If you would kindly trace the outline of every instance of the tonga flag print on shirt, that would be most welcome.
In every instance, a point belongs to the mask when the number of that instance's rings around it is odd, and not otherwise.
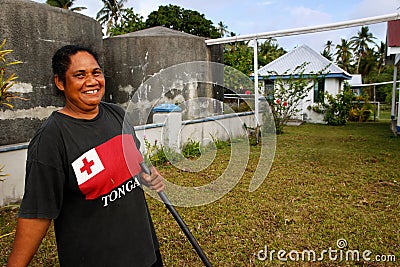
[[[87,151],[74,161],[72,165],[80,190],[85,195],[87,200],[95,199],[109,192],[142,171],[139,163],[143,162],[143,157],[137,148],[132,135],[126,134],[117,136],[94,148]]]

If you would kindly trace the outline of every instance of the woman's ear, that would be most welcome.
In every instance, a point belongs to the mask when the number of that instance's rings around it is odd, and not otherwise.
[[[63,80],[62,82],[58,75],[54,75],[54,82],[57,87],[59,90],[64,91],[64,85]]]

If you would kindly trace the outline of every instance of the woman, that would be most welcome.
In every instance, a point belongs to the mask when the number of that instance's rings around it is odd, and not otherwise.
[[[137,151],[135,146],[139,143],[131,126],[131,134],[122,131],[124,111],[118,106],[101,101],[105,91],[105,80],[96,54],[87,48],[69,45],[61,48],[53,55],[52,63],[55,84],[65,97],[65,106],[51,115],[37,132],[29,145],[26,171],[25,192],[20,209],[14,245],[7,266],[27,266],[36,252],[53,219],[54,223],[60,266],[162,266],[158,242],[140,183],[143,183],[160,193],[165,187],[162,176],[153,167],[151,176],[141,173],[127,162],[124,150]]]

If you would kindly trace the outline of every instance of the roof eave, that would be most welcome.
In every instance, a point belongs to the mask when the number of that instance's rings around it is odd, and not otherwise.
[[[259,75],[263,78],[261,79],[266,79],[275,80],[279,78],[281,79],[298,78],[301,76],[299,75],[269,75],[271,76],[265,75]],[[320,77],[331,78],[340,78],[348,80],[352,79],[351,78],[351,76],[347,74],[343,73],[329,73],[329,74],[317,76],[320,78]],[[303,74],[302,76],[303,78],[307,78],[313,76],[313,74]]]

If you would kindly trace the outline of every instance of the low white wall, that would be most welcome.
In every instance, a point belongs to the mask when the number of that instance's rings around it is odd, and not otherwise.
[[[10,176],[0,177],[5,180],[0,182],[0,206],[4,206],[17,201],[22,197],[24,188],[25,164],[26,160],[27,148],[27,143],[9,146],[5,146],[1,147],[0,152],[0,165],[4,167],[2,174],[7,174]]]
[[[227,140],[230,138],[236,138],[243,137],[246,133],[243,127],[244,122],[250,127],[255,127],[254,113],[250,112],[224,115],[190,121],[185,121],[181,122],[181,127],[178,138],[170,138],[167,136],[167,140],[178,140],[179,143],[175,146],[180,147],[190,139],[194,141],[200,141],[204,145],[212,141],[212,137],[218,140]],[[19,201],[23,197],[24,186],[25,166],[27,150],[27,143],[0,147],[0,164],[4,166],[3,173],[9,174],[3,182],[0,182],[0,206],[2,206]],[[135,127],[136,134],[141,143],[140,151],[144,152],[146,147],[144,141],[145,137],[152,146],[157,140],[157,144],[163,144],[162,139],[170,133],[177,134],[172,131],[166,132],[162,129],[168,128],[165,123],[158,123]],[[174,119],[174,123],[178,122]]]
[[[255,127],[255,118],[252,112],[247,113],[242,113],[218,116],[191,121],[184,121],[182,124],[180,136],[181,136],[181,140],[180,147],[188,140],[199,141],[204,145],[205,145],[213,141],[213,138],[225,141],[234,138],[238,138],[242,137],[247,134],[244,128],[244,123],[250,127]]]

